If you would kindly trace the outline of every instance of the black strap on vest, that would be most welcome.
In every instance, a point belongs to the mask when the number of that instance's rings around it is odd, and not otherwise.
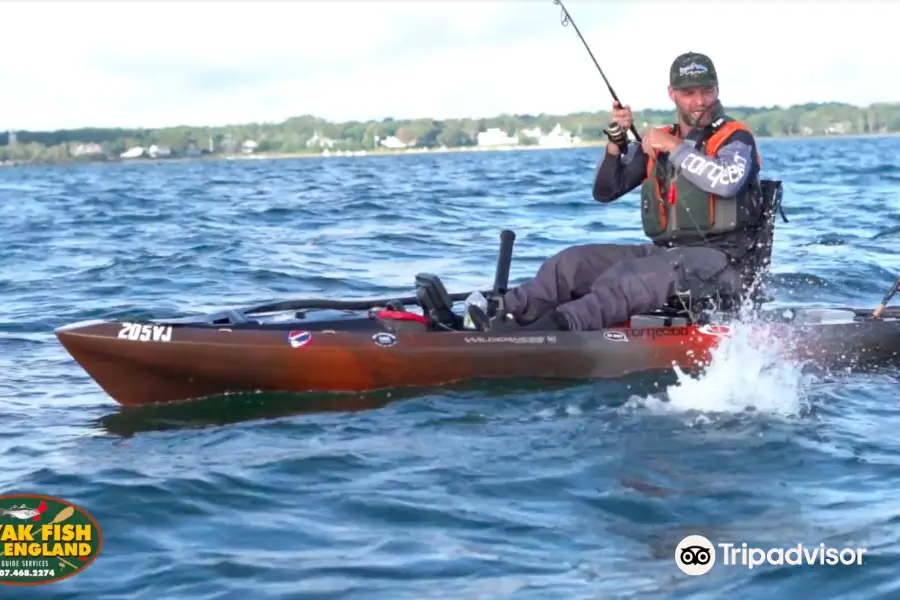
[[[683,140],[694,144],[694,149],[701,150],[709,139],[727,122],[726,117],[719,117],[703,128],[699,130],[693,126]],[[656,177],[660,187],[660,191],[664,196],[668,191],[668,185],[669,175],[674,173],[669,160],[669,156],[667,154],[664,161],[657,159],[657,165],[665,167],[662,169],[655,169]],[[668,134],[674,135],[678,128],[678,124],[673,124],[669,126]]]
[[[696,140],[694,144],[695,149],[700,150],[705,144],[727,121],[724,117],[719,117],[703,128],[695,135],[696,128],[692,128],[684,140],[688,141]]]

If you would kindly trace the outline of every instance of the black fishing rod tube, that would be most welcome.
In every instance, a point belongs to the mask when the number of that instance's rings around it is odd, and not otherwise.
[[[500,235],[500,247],[497,262],[493,290],[494,296],[501,296],[507,291],[514,244],[516,236],[515,232],[510,230],[503,230]]]
[[[561,23],[565,28],[570,22],[582,42],[594,64],[604,81],[614,101],[621,107],[622,104],[612,87],[595,57],[567,9],[566,9],[561,0],[553,0],[553,3],[560,6],[563,13],[563,17]],[[638,142],[642,141],[633,122],[631,123],[630,130]]]

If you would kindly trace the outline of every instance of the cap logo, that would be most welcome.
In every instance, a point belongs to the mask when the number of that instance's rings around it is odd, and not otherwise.
[[[703,65],[699,64],[693,61],[692,63],[679,69],[679,76],[697,76],[708,72],[708,68]]]

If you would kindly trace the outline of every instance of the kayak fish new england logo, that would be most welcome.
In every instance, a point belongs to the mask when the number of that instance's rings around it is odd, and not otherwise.
[[[86,569],[97,558],[102,546],[102,533],[95,519],[84,510],[62,499],[49,496],[26,494],[0,495],[0,584],[22,586],[48,584],[70,577]]]

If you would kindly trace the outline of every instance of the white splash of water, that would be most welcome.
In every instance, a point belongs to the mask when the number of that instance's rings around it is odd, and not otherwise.
[[[798,416],[807,408],[807,391],[810,378],[802,372],[802,364],[789,358],[790,342],[778,330],[759,323],[738,321],[731,323],[731,335],[722,338],[696,376],[689,375],[674,365],[674,370],[678,380],[674,385],[668,386],[663,397],[632,397],[629,402],[632,406],[638,405],[655,412],[739,413],[750,410],[776,415]]]

